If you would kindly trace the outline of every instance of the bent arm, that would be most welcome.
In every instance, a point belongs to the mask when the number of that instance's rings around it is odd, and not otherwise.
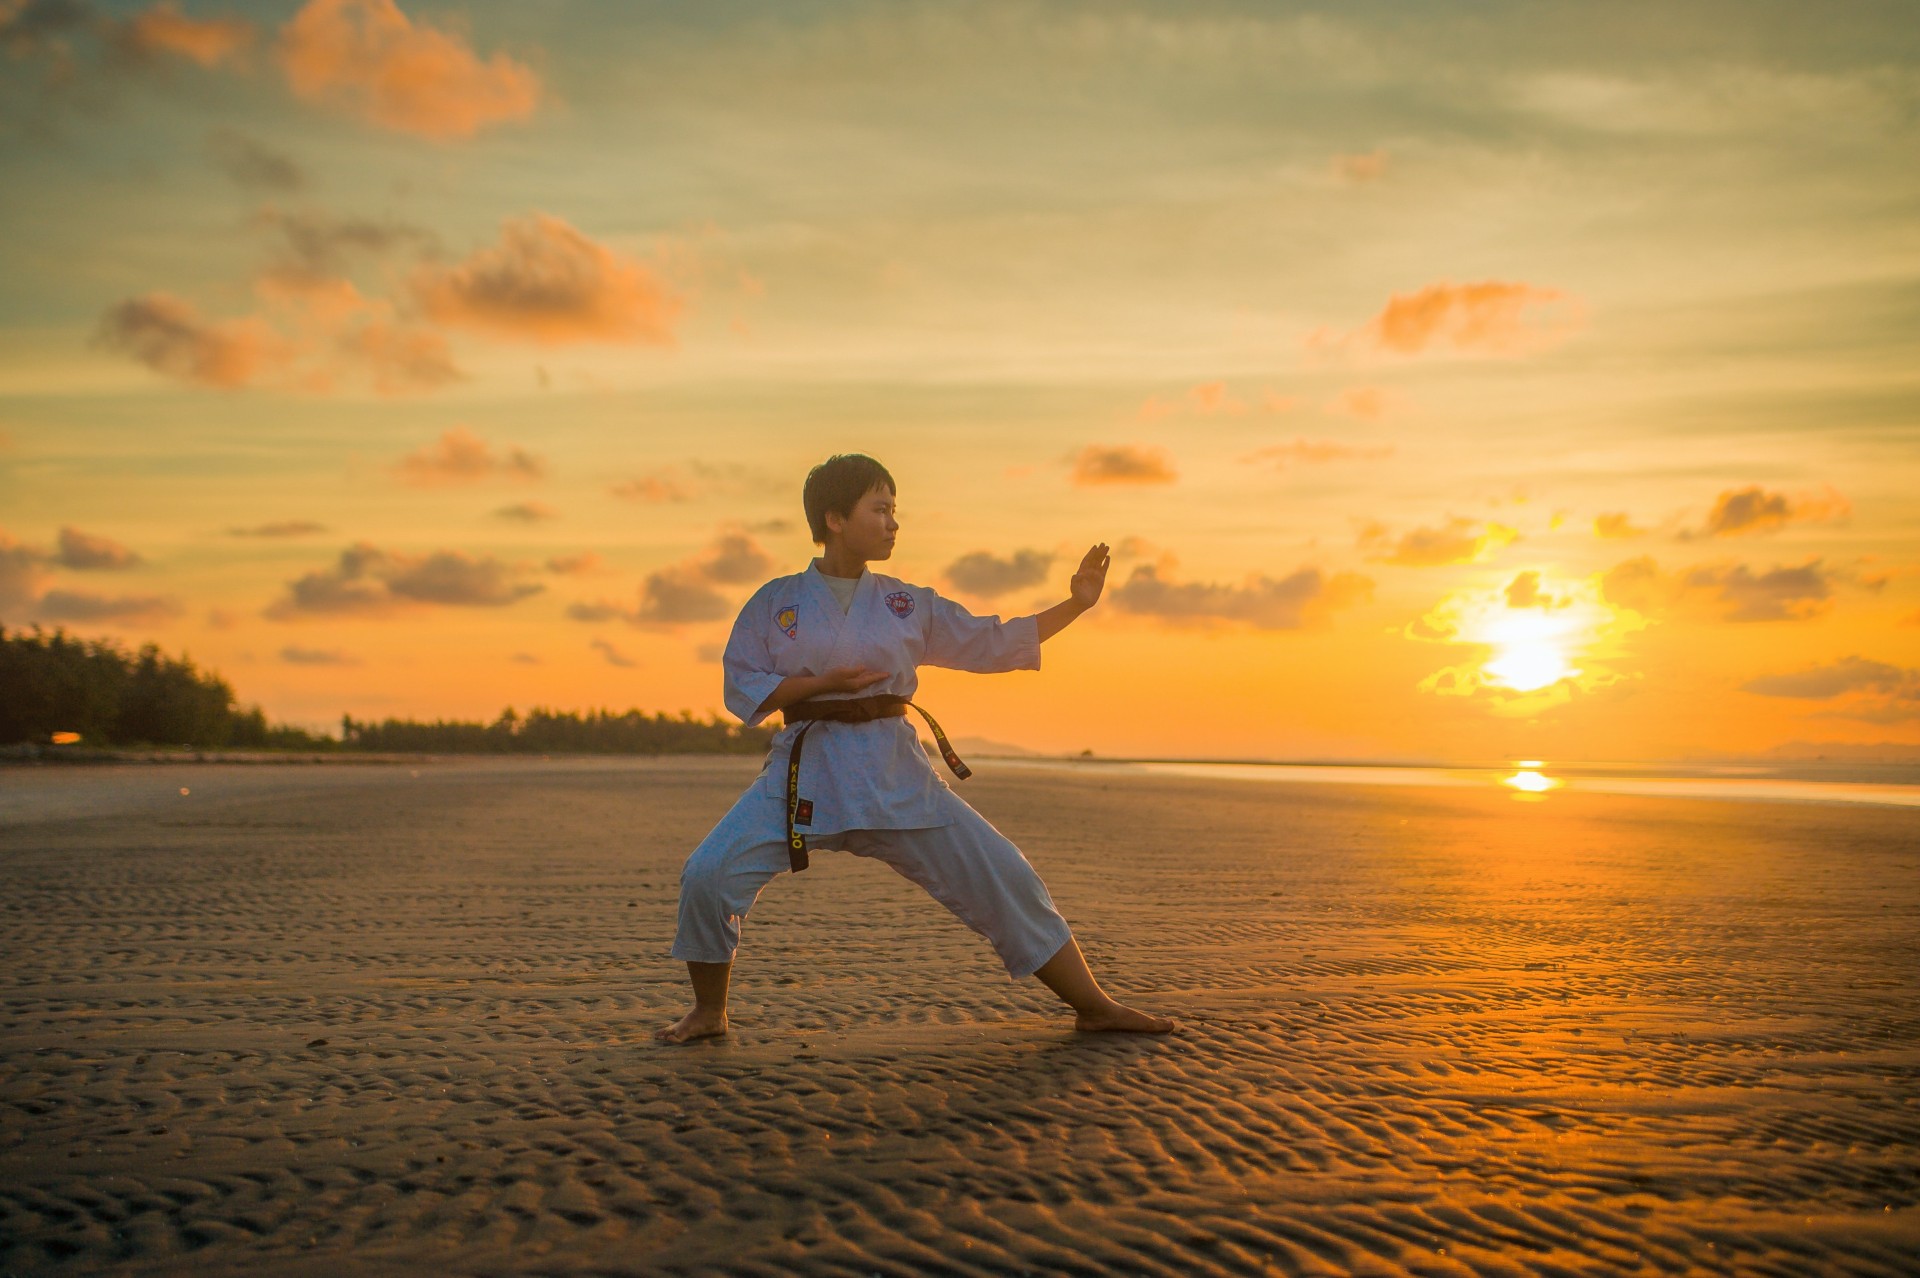
[[[844,667],[831,670],[821,675],[799,675],[786,677],[759,704],[754,713],[755,721],[816,696],[830,693],[857,692],[887,678],[887,672],[870,670],[862,667]]]

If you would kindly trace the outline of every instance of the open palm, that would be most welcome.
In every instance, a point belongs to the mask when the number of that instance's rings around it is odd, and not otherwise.
[[[1109,547],[1103,542],[1089,549],[1072,578],[1071,585],[1071,597],[1084,608],[1091,608],[1101,597],[1110,561]]]

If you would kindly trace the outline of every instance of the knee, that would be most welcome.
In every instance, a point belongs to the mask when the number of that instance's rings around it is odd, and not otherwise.
[[[683,901],[718,901],[724,898],[726,871],[724,857],[710,853],[704,846],[690,856],[683,869],[680,881],[680,891]]]

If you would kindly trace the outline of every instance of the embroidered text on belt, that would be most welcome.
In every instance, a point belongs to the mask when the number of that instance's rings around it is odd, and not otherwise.
[[[786,724],[802,723],[791,745],[788,762],[786,794],[786,829],[791,868],[797,873],[808,868],[809,860],[804,838],[795,826],[811,822],[811,802],[803,813],[799,792],[799,773],[804,739],[815,722],[864,723],[886,718],[904,717],[909,707],[921,714],[932,732],[943,759],[958,779],[970,777],[972,771],[958,756],[941,727],[927,711],[899,695],[877,695],[860,698],[807,700],[788,707],[782,712]]]

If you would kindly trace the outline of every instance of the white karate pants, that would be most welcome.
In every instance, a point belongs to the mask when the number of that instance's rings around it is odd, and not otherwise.
[[[928,892],[970,928],[988,940],[1013,980],[1028,977],[1071,940],[1071,929],[1055,907],[1041,878],[1017,847],[959,797],[950,794],[949,824],[929,828],[855,830],[808,839],[809,852],[842,850],[881,861]],[[765,884],[791,868],[783,825],[769,828],[766,799],[755,790],[745,795],[690,855],[681,878],[677,932],[670,955],[693,962],[731,962],[739,945],[741,925]]]

